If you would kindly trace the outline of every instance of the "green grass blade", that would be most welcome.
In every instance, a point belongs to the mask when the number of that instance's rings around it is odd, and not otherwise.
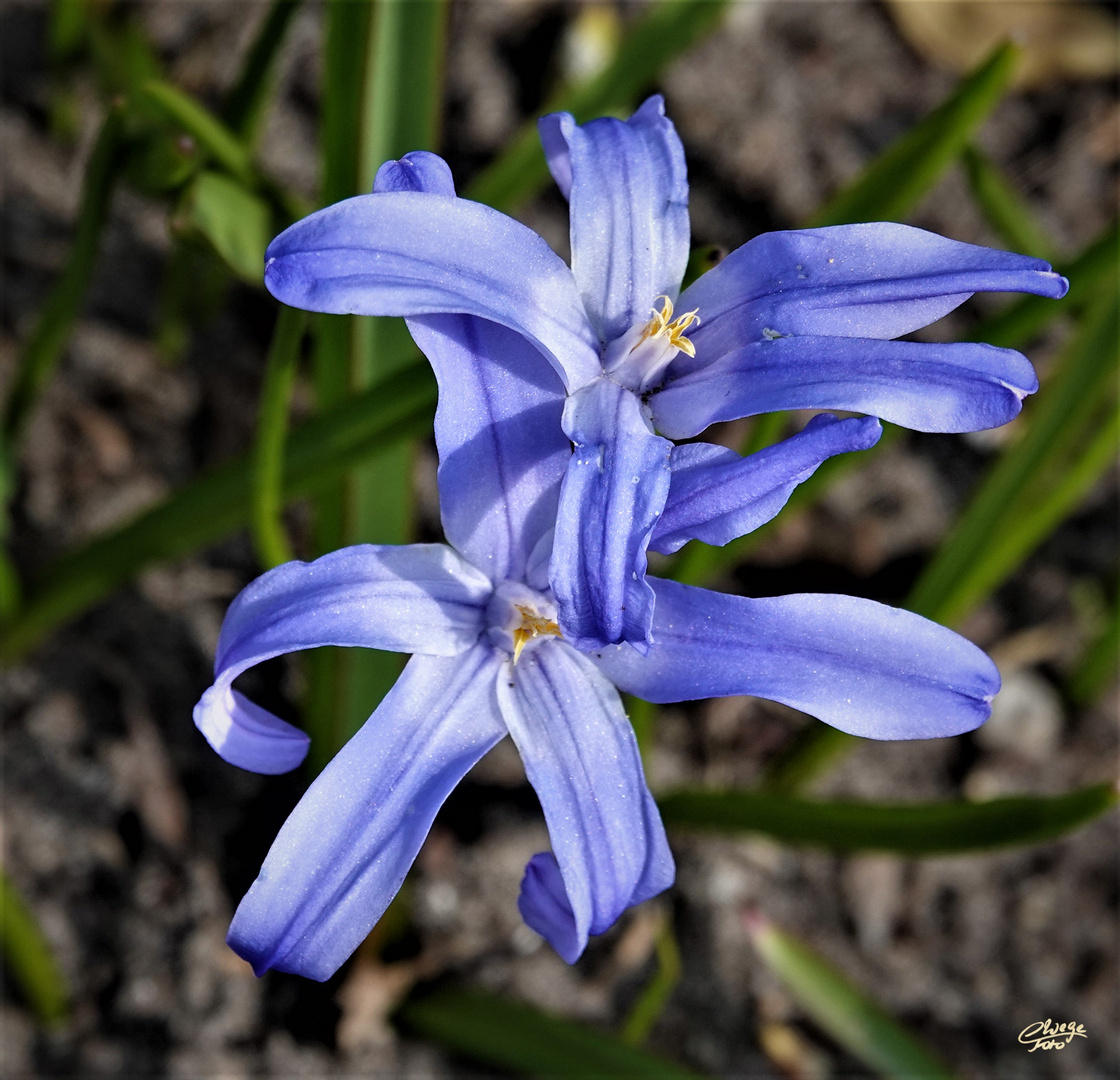
[[[1120,597],[1114,597],[1113,607],[1108,621],[1073,673],[1068,684],[1069,693],[1075,702],[1088,704],[1096,700],[1115,676],[1120,657]]]
[[[55,1025],[65,1020],[68,1012],[68,991],[48,944],[31,912],[26,906],[5,873],[0,869],[0,950],[3,954],[5,966],[39,1020],[46,1025]]]
[[[240,139],[250,145],[254,143],[268,102],[273,66],[292,19],[299,7],[301,0],[273,0],[248,52],[236,83],[225,98],[221,116],[227,127]]]
[[[101,232],[106,219],[114,183],[123,164],[125,147],[123,108],[114,106],[107,114],[86,169],[83,192],[75,236],[63,274],[53,288],[30,336],[20,353],[17,369],[3,413],[1,437],[10,445],[15,444],[41,391],[49,380],[68,341],[74,322],[81,310],[96,260]]]
[[[973,197],[988,223],[1011,250],[1053,262],[1053,245],[1022,200],[990,160],[972,145],[965,145],[962,154],[962,161]]]
[[[324,202],[371,190],[378,166],[415,149],[436,149],[441,111],[447,5],[445,0],[380,0],[360,11],[357,5],[333,3],[329,9],[327,97],[324,102]],[[356,542],[403,543],[411,539],[412,447],[403,444],[375,457],[318,500],[320,551]],[[321,766],[368,716],[399,674],[400,662],[396,656],[366,651],[330,650],[312,660],[307,715],[314,736],[311,769]],[[320,321],[316,365],[320,402],[326,402],[363,389],[390,374],[415,351],[401,319],[337,318]]]
[[[1116,372],[1120,324],[1116,297],[1107,297],[1094,308],[1061,357],[1056,374],[1050,379],[1028,419],[1026,433],[1001,456],[916,584],[905,606],[943,623],[957,621],[967,610],[956,590],[994,537],[1002,536],[1025,493],[1036,488],[1039,471],[1056,456],[1068,450],[1071,441],[1084,437],[1084,424],[1098,406],[1102,387]]]
[[[530,1006],[474,991],[445,989],[406,1002],[395,1018],[405,1030],[433,1041],[449,1049],[484,1064],[542,1080],[620,1080],[624,1078],[647,1078],[651,1080],[697,1080],[698,1074],[633,1048],[617,1039],[584,1026],[541,1013]]]
[[[961,854],[1045,842],[1065,834],[1115,807],[1118,793],[1112,784],[1097,784],[1057,796],[1015,796],[979,802],[880,804],[867,802],[806,800],[767,792],[746,791],[682,790],[664,795],[657,801],[666,826],[718,832],[723,835],[741,832],[759,834],[786,844],[821,848],[837,852],[877,851],[912,857]]]
[[[297,370],[300,350],[307,319],[303,311],[283,306],[278,315],[266,364],[265,377],[260,399],[257,438],[253,463],[252,530],[256,548],[263,567],[267,569],[291,560],[293,556],[284,530],[282,518],[283,500],[284,454],[291,394]]]
[[[956,160],[971,137],[1007,91],[1018,60],[1018,48],[1006,42],[994,50],[942,105],[888,148],[851,184],[842,190],[812,217],[809,225],[813,227],[879,220],[903,220]]]
[[[655,952],[657,963],[656,973],[641,993],[624,1022],[620,1035],[623,1042],[632,1046],[644,1045],[682,976],[682,962],[678,944],[670,922],[666,919],[658,930],[655,942]]]
[[[904,1029],[877,1003],[859,989],[844,975],[803,943],[776,927],[759,914],[747,918],[747,927],[759,955],[813,1021],[841,1046],[873,1070],[886,1077],[907,1079],[949,1080],[953,1075],[937,1057]]]
[[[263,285],[264,253],[274,233],[273,218],[269,204],[230,176],[205,169],[193,179],[184,198],[182,214],[188,224],[202,234],[230,269],[246,282],[259,286]]]
[[[1057,268],[1070,280],[1070,292],[1060,300],[1037,296],[1024,296],[1004,310],[982,321],[971,333],[969,339],[1009,348],[1021,348],[1040,333],[1047,325],[1057,318],[1082,308],[1095,297],[1100,288],[1109,286],[1115,279],[1116,269],[1120,262],[1120,222],[1114,222],[1076,258]]]
[[[0,634],[0,658],[11,659],[33,646],[62,622],[81,613],[153,563],[191,553],[248,524],[251,504],[252,454],[247,453],[184,486],[133,521],[93,541],[49,567],[30,590],[25,608]],[[380,449],[402,438],[412,437],[429,426],[435,401],[435,383],[427,364],[419,361],[385,382],[300,426],[288,439],[284,465],[284,501],[310,495]]]
[[[166,119],[182,128],[222,167],[248,187],[256,187],[257,180],[249,149],[245,143],[219,119],[195,99],[169,83],[158,80],[149,80],[143,84],[141,92],[145,100],[161,112]]]
[[[630,108],[638,96],[652,84],[663,67],[714,28],[728,7],[726,0],[661,0],[650,4],[632,24],[611,63],[596,76],[584,83],[562,87],[548,98],[540,113],[570,111],[580,123],[596,116]],[[549,178],[534,119],[522,126],[502,154],[472,181],[463,196],[509,211],[539,191]]]
[[[958,622],[1000,586],[1077,507],[1107,469],[1115,463],[1120,445],[1120,417],[1114,401],[1107,417],[1080,456],[1061,469],[1060,479],[1047,488],[1022,510],[1010,514],[988,538],[988,542],[962,570],[952,587],[943,594],[937,606],[938,618],[951,623]]]

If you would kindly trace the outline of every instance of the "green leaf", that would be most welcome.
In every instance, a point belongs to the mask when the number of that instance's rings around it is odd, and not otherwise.
[[[776,927],[762,916],[755,914],[748,918],[747,927],[759,955],[814,1022],[836,1042],[876,1072],[891,1078],[949,1080],[953,1075],[937,1057],[904,1029],[877,1003],[859,989],[843,974],[803,943]]]
[[[679,948],[671,923],[665,918],[659,928],[655,939],[656,973],[639,995],[625,1021],[620,1034],[623,1042],[634,1047],[644,1044],[664,1010],[681,977],[682,963]]]
[[[106,219],[114,183],[123,164],[125,151],[123,108],[114,106],[107,114],[86,169],[82,199],[75,235],[64,272],[55,285],[39,316],[32,334],[21,350],[16,372],[3,413],[0,437],[11,446],[18,441],[34,403],[49,380],[68,341],[74,322],[81,310],[96,260],[101,232]]]
[[[224,124],[198,101],[169,83],[154,79],[143,83],[142,96],[170,121],[183,129],[222,167],[248,187],[256,187],[257,179],[248,147]]]
[[[662,819],[668,827],[693,828],[725,834],[743,832],[764,835],[782,843],[823,848],[836,852],[879,851],[910,857],[959,854],[1042,842],[1059,837],[1113,808],[1118,796],[1112,784],[1098,784],[1055,797],[1019,796],[975,802],[879,804],[867,802],[806,800],[767,792],[684,789],[658,798]]]
[[[1113,607],[1108,621],[1073,673],[1068,684],[1070,694],[1074,701],[1085,704],[1095,701],[1115,675],[1120,657],[1120,597],[1114,597]]]
[[[252,530],[260,562],[267,569],[291,560],[292,554],[282,523],[284,456],[291,392],[294,384],[302,340],[308,317],[303,311],[282,305],[278,315],[266,364],[264,384],[261,392],[253,473],[253,501]]]
[[[273,0],[246,56],[237,81],[225,99],[221,118],[235,135],[250,145],[254,143],[266,108],[271,87],[271,75],[277,55],[285,37],[292,18],[299,8],[300,0]]]
[[[0,871],[0,945],[8,971],[37,1017],[43,1024],[56,1025],[65,1020],[68,1012],[68,991],[50,948],[35,919],[18,894],[6,874]]]
[[[372,6],[333,2],[328,10],[327,71],[323,130],[324,202],[370,191],[379,165],[415,149],[436,149],[441,111],[447,4],[442,0],[384,0]],[[377,456],[317,499],[317,547],[321,552],[355,542],[406,543],[411,537],[413,448],[404,444]],[[400,659],[390,654],[361,650],[328,650],[311,659],[306,716],[313,740],[310,768],[321,767],[368,716],[399,675]],[[415,353],[402,319],[325,317],[317,323],[316,380],[320,404],[328,404],[384,378]]]
[[[962,619],[982,595],[964,585],[974,565],[995,537],[1000,537],[1022,505],[1025,496],[1039,497],[1039,474],[1056,456],[1068,453],[1071,444],[1086,437],[1086,423],[1098,407],[1105,385],[1115,378],[1120,335],[1117,299],[1113,296],[1102,298],[1061,356],[1056,370],[1035,403],[1026,410],[1027,432],[1004,452],[972,497],[967,508],[913,588],[906,607],[941,622],[954,623]],[[1018,564],[1003,563],[999,568],[1001,580]]]
[[[600,115],[631,109],[638,95],[652,85],[662,68],[715,27],[729,4],[724,0],[661,0],[649,4],[627,30],[623,43],[608,67],[587,82],[561,88],[549,97],[540,114],[562,111],[571,112],[580,123]],[[463,195],[508,212],[537,192],[549,178],[534,119],[523,125],[502,154],[472,181]]]
[[[1120,448],[1120,415],[1113,400],[1104,423],[1090,425],[1087,430],[1096,432],[1080,455],[1054,469],[1058,476],[1052,481],[1047,474],[1052,470],[1045,468],[1023,494],[1024,505],[1013,508],[971,560],[961,570],[953,586],[942,595],[937,610],[947,620],[958,622],[1003,584],[1079,505],[1108,469],[1117,461]]]
[[[957,159],[969,140],[1007,91],[1020,53],[1011,43],[1005,43],[994,50],[975,71],[964,79],[953,94],[944,103],[876,158],[854,182],[842,190],[811,218],[811,227],[880,220],[903,220]]]
[[[972,194],[987,221],[1009,248],[1020,253],[1052,261],[1053,245],[1020,198],[996,167],[975,146],[967,145],[963,149],[962,160]]]
[[[262,286],[265,250],[274,233],[272,214],[268,204],[236,180],[222,173],[206,170],[198,174],[191,183],[184,201],[183,214],[186,222],[202,234],[230,268],[247,283]]]
[[[483,1063],[544,1080],[619,1080],[623,1078],[647,1078],[651,1080],[698,1080],[698,1074],[634,1048],[606,1034],[572,1022],[549,1016],[527,1005],[469,990],[444,989],[406,1002],[395,1018],[409,1032],[436,1042],[453,1051]]]
[[[60,623],[81,613],[155,562],[186,555],[247,525],[251,510],[252,455],[247,453],[190,483],[131,522],[93,541],[49,567],[30,590],[26,606],[0,636],[0,658],[11,659],[33,646]],[[309,495],[386,446],[430,428],[436,388],[427,364],[419,361],[384,382],[299,427],[287,441],[284,475],[284,501]]]

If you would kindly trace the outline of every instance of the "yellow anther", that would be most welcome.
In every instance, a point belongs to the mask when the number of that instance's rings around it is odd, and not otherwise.
[[[546,635],[558,637],[562,636],[557,622],[540,617],[531,607],[519,604],[514,606],[521,616],[521,624],[512,631],[514,645],[513,662],[517,663],[524,647],[533,637]]]
[[[663,301],[661,311],[651,307],[653,317],[646,327],[640,340],[656,337],[668,337],[670,344],[691,357],[695,357],[695,346],[683,335],[693,323],[699,324],[698,308],[679,316],[673,321],[673,304],[668,296],[662,295],[656,299]]]

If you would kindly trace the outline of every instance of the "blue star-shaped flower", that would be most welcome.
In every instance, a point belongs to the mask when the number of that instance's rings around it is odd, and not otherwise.
[[[565,639],[586,650],[626,641],[643,651],[656,639],[655,588],[645,577],[647,547],[671,553],[693,536],[718,545],[756,527],[779,510],[791,490],[827,456],[872,445],[880,433],[875,419],[824,420],[758,457],[745,459],[710,444],[672,445],[715,422],[783,409],[844,409],[925,431],[965,431],[997,426],[1014,417],[1037,383],[1029,362],[1018,352],[979,344],[929,344],[892,340],[939,319],[977,291],[1018,291],[1060,297],[1068,284],[1041,260],[960,243],[900,224],[878,223],[764,234],[742,246],[677,297],[690,249],[684,152],[659,97],[652,97],[627,122],[604,117],[579,127],[567,113],[545,117],[539,126],[549,166],[571,208],[571,270],[533,231],[490,208],[456,197],[449,170],[435,155],[415,154],[383,167],[373,194],[350,199],[301,220],[278,237],[267,250],[266,285],[281,301],[311,310],[376,315],[470,314],[508,327],[548,358],[568,392],[561,425],[575,447],[560,500],[550,578]]]
[[[513,737],[544,811],[553,850],[532,857],[518,901],[523,917],[570,963],[627,908],[669,887],[674,865],[616,686],[659,702],[748,693],[784,702],[848,731],[875,738],[922,738],[968,731],[986,720],[1000,680],[991,660],[963,638],[914,614],[853,597],[806,595],[751,600],[650,578],[656,597],[652,646],[644,656],[627,645],[582,652],[564,635],[548,579],[556,517],[574,452],[560,424],[568,399],[561,379],[524,335],[474,315],[435,315],[413,320],[412,329],[434,365],[441,390],[435,424],[441,514],[448,545],[355,546],[307,563],[291,562],[262,575],[234,600],[223,623],[213,682],[195,709],[195,722],[226,761],[258,772],[281,773],[299,765],[309,739],[232,689],[236,676],[264,659],[324,644],[414,652],[400,679],[361,729],[316,779],[283,827],[233,920],[229,943],[261,973],[271,968],[327,979],[363,939],[396,894],[446,796],[478,759],[507,733]]]

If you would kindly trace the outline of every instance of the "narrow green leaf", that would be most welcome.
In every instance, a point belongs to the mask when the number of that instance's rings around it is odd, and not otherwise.
[[[29,591],[27,605],[0,636],[0,658],[12,659],[37,643],[60,623],[81,613],[155,562],[186,555],[248,524],[251,505],[252,455],[247,453],[190,483],[131,522],[93,541],[49,567]],[[284,501],[312,494],[375,452],[403,438],[412,437],[430,426],[435,400],[435,384],[427,364],[419,361],[385,382],[300,426],[289,438],[284,465]]]
[[[88,33],[86,5],[82,0],[52,0],[48,33],[48,44],[51,57],[56,63],[70,59],[80,52]]]
[[[728,5],[726,0],[661,0],[649,4],[627,29],[622,45],[608,67],[585,83],[562,87],[550,96],[540,113],[563,111],[571,112],[580,123],[600,115],[631,108],[639,94],[649,88],[663,67],[715,27]],[[536,193],[548,180],[547,168],[539,142],[535,119],[522,126],[503,153],[471,182],[464,196],[509,211]]]
[[[682,963],[679,948],[671,923],[666,919],[659,928],[655,942],[656,973],[639,996],[627,1017],[620,1034],[622,1041],[630,1046],[638,1046],[645,1043],[665,1008],[681,977]]]
[[[275,231],[270,207],[265,201],[230,176],[210,170],[199,172],[191,183],[184,200],[183,213],[186,222],[202,234],[231,269],[246,282],[260,286],[263,282],[264,253]]]
[[[1019,50],[1009,42],[994,50],[973,73],[966,77],[945,102],[876,158],[854,182],[841,191],[811,218],[811,227],[879,220],[903,220],[956,160],[972,135],[1007,91],[1018,60]]]
[[[1025,494],[1030,500],[1022,509],[1012,510],[989,537],[988,541],[962,569],[953,586],[942,595],[937,609],[940,618],[957,623],[998,588],[1078,506],[1108,468],[1116,463],[1120,446],[1120,417],[1114,401],[1105,422],[1099,426],[1083,452],[1074,460],[1059,467],[1060,477],[1055,483],[1032,483]]]
[[[68,991],[48,944],[35,919],[18,894],[6,874],[0,869],[0,944],[6,967],[40,1022],[50,1026],[65,1021],[68,1011]]]
[[[909,857],[957,854],[1044,842],[1062,836],[1116,806],[1118,793],[1112,784],[1098,784],[1057,796],[1016,796],[977,802],[879,804],[867,802],[806,800],[769,792],[696,790],[686,789],[664,795],[657,800],[665,825],[727,833],[744,832],[764,835],[782,843],[823,848],[837,852],[878,851]]]
[[[859,989],[844,975],[803,943],[776,927],[762,916],[756,914],[748,917],[747,927],[755,946],[764,962],[785,985],[800,1006],[835,1041],[876,1072],[891,1078],[949,1080],[953,1075],[937,1057],[904,1029],[877,1003]]]
[[[257,179],[248,147],[220,120],[198,101],[169,83],[158,80],[149,80],[142,85],[143,98],[157,108],[171,122],[181,127],[220,165],[245,185],[251,187],[256,186]]]
[[[81,310],[95,263],[101,231],[106,219],[113,187],[124,159],[123,108],[114,106],[107,114],[86,169],[82,199],[74,240],[64,272],[52,290],[30,337],[21,350],[17,369],[4,411],[0,437],[11,446],[18,441],[34,403],[50,378],[67,343],[74,322]]]
[[[696,1073],[629,1046],[615,1038],[578,1024],[546,1015],[527,1005],[474,991],[445,989],[406,1002],[397,1014],[396,1021],[408,1031],[434,1041],[455,1052],[486,1064],[544,1080],[619,1080],[623,1078],[647,1078],[651,1080],[698,1080]]]
[[[1114,597],[1113,607],[1108,621],[1073,673],[1068,684],[1070,694],[1074,701],[1085,704],[1095,701],[1115,676],[1120,657],[1120,597]]]
[[[994,164],[973,145],[963,147],[962,160],[972,194],[988,223],[1011,250],[1053,262],[1053,246],[1032,214]]]
[[[1101,288],[1115,288],[1115,278],[1120,261],[1120,222],[1114,222],[1075,259],[1057,268],[1070,282],[1070,292],[1060,300],[1037,296],[1026,296],[1017,300],[1004,310],[982,321],[970,334],[969,339],[1008,348],[1021,348],[1040,333],[1048,324],[1059,317],[1080,309],[1093,300]]]
[[[1085,437],[1084,423],[1099,404],[1102,386],[1116,374],[1120,329],[1116,297],[1102,297],[1061,357],[1057,369],[1026,418],[1028,425],[1025,434],[1003,453],[916,584],[906,606],[937,621],[953,623],[965,615],[967,599],[956,590],[994,537],[1000,536],[1026,492],[1037,489],[1038,473],[1053,456],[1066,452],[1072,441]]]
[[[656,722],[660,706],[628,694],[624,698],[624,703],[627,715],[633,729],[640,750],[644,756],[652,746],[655,735]]]
[[[225,99],[222,111],[222,120],[236,136],[250,145],[254,144],[268,100],[273,67],[291,21],[300,6],[300,0],[272,0],[245,59],[237,81]]]
[[[327,78],[324,105],[324,201],[370,191],[380,164],[415,149],[435,149],[442,106],[443,64],[447,10],[446,0],[382,0],[359,11],[357,5],[332,3],[328,11]],[[413,448],[403,444],[375,457],[318,500],[319,550],[357,542],[403,543],[411,539]],[[311,660],[307,717],[313,736],[312,769],[322,765],[367,717],[399,675],[400,661],[393,655],[368,651],[328,650]],[[414,352],[402,319],[338,318],[320,321],[315,369],[321,403],[368,387],[373,380],[383,379]]]
[[[297,371],[300,349],[307,319],[303,311],[282,305],[278,315],[266,364],[264,383],[261,391],[253,473],[253,497],[252,530],[259,558],[266,569],[279,565],[292,559],[292,552],[285,533],[282,519],[283,499],[284,453],[291,393]]]

